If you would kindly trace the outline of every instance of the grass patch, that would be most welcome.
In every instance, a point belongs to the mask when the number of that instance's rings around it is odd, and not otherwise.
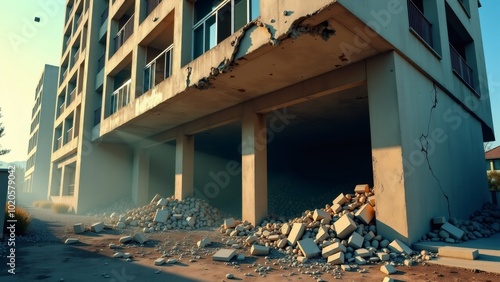
[[[52,207],[53,203],[49,201],[45,201],[47,200],[43,201],[37,201],[33,202],[32,206],[33,205],[35,207],[43,208],[48,209]]]
[[[62,203],[55,203],[53,204],[52,205],[52,209],[54,212],[62,214],[63,213],[68,213],[69,211],[70,206],[66,204]]]
[[[15,218],[10,217],[9,214],[8,206],[6,205],[5,209],[5,213],[4,230],[3,229],[4,234],[9,234],[11,231],[7,229],[12,223],[8,223],[6,219],[14,219],[18,221],[16,222],[15,223],[15,234],[18,235],[25,235],[31,222],[31,214],[26,211],[25,209],[18,207],[15,208]]]

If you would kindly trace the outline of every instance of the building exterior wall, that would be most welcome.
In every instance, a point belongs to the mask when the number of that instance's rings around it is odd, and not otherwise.
[[[50,65],[45,65],[36,90],[32,115],[30,133],[30,138],[28,148],[27,164],[25,176],[25,186],[23,191],[34,200],[39,199],[45,199],[47,194],[49,182],[50,154],[52,143],[52,132],[54,120],[54,115],[56,94],[58,75],[58,67]]]

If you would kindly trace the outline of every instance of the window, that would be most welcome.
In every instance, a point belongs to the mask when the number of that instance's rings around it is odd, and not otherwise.
[[[493,160],[493,169],[496,170],[500,170],[500,159],[497,159]]]
[[[492,162],[490,160],[486,160],[486,170],[489,171],[491,170],[490,162]]]
[[[194,16],[193,37],[194,46],[193,47],[193,58],[196,58],[216,45],[228,37],[247,23],[260,15],[260,0],[197,0],[194,5]]]
[[[440,34],[439,25],[438,12],[437,14],[438,8],[435,0],[408,0],[408,14],[410,31],[414,34],[436,53],[441,56]]]

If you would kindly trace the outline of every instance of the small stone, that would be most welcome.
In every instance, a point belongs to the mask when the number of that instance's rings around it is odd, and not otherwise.
[[[230,273],[228,273],[227,275],[226,273],[226,278],[229,279],[233,279],[234,277],[234,275]]]
[[[159,266],[164,264],[165,262],[165,258],[159,258],[157,259],[156,259],[154,263],[155,263],[155,265]]]
[[[79,239],[77,238],[68,238],[65,240],[65,244],[74,244],[79,242]]]
[[[117,252],[115,253],[114,253],[113,257],[116,258],[122,258],[124,254],[123,252]]]
[[[131,236],[124,236],[120,238],[119,241],[121,243],[126,243],[132,240],[134,238]]]
[[[84,233],[83,232],[85,231],[82,223],[78,223],[73,225],[73,230],[74,234]]]
[[[171,258],[167,260],[166,263],[169,264],[173,264],[177,263],[177,260],[173,258]]]
[[[92,224],[90,228],[92,232],[98,233],[103,231],[104,229],[104,224],[103,222],[100,222]]]
[[[388,265],[384,265],[380,267],[380,271],[384,273],[389,275],[392,274],[396,273],[398,271],[390,264],[386,264]]]

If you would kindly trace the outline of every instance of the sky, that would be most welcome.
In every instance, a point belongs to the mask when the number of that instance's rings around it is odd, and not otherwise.
[[[18,0],[12,1],[2,0],[0,4],[0,104],[2,117],[0,121],[5,128],[5,136],[0,138],[0,145],[11,150],[8,154],[0,157],[0,161],[10,162],[26,160],[31,119],[31,111],[34,104],[34,98],[35,90],[45,64],[59,65],[62,43],[62,32],[64,21],[64,8],[66,0]],[[481,0],[480,17],[493,116],[496,138],[494,146],[500,145],[500,58],[498,54],[500,49],[500,38],[499,34],[500,26],[500,0]],[[34,17],[38,17],[42,20],[38,23],[33,21]]]

